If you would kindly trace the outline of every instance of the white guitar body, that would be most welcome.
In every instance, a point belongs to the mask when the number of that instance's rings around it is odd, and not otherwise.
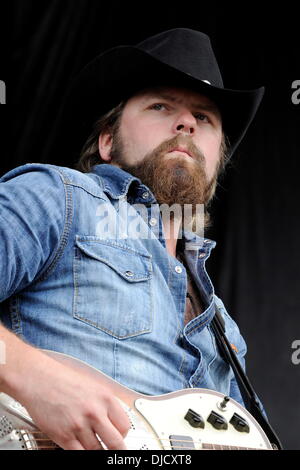
[[[250,413],[234,400],[214,391],[206,389],[187,389],[158,396],[149,396],[138,393],[123,386],[104,374],[80,361],[63,354],[50,351],[44,351],[60,362],[68,363],[72,367],[79,368],[83,374],[96,374],[101,384],[110,389],[113,395],[119,399],[131,422],[131,427],[124,441],[128,450],[205,450],[209,449],[224,450],[249,449],[272,450],[272,446],[262,429]],[[37,428],[24,407],[4,393],[0,393],[0,450],[32,450],[59,449],[57,445]]]

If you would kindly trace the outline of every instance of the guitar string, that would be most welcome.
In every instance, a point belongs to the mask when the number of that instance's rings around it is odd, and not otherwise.
[[[140,439],[156,441],[158,440],[162,442],[164,441],[169,442],[171,441],[175,443],[189,443],[193,442],[191,440],[177,439],[163,438],[159,438],[148,436],[128,436],[124,439]],[[51,439],[46,437],[35,437],[35,435],[42,435],[44,434],[40,431],[28,431],[28,434],[33,435],[35,441],[51,441]]]
[[[202,448],[198,450],[250,450],[260,450],[255,448],[242,447],[232,446],[228,446],[224,445],[224,446],[217,444],[203,444]],[[45,445],[38,446],[38,450],[55,449],[60,449],[59,445],[54,444],[54,445],[45,446]],[[176,446],[172,446],[172,450],[197,450],[193,448],[189,447]],[[99,449],[102,450],[106,450],[104,449]]]
[[[212,449],[221,450],[261,450],[257,448],[243,447],[218,444],[214,443],[202,443],[203,448],[202,446],[201,450],[208,450]],[[51,449],[60,448],[57,444],[53,442],[53,445],[47,446],[39,446],[39,449]],[[172,450],[180,449],[183,450],[194,450],[194,448],[188,447],[176,446],[172,445]],[[40,442],[49,441],[49,438],[35,438],[34,441],[38,443]],[[184,443],[186,442],[191,443],[191,441],[185,440],[172,440],[173,443]],[[158,439],[151,437],[142,438],[144,439],[157,441]],[[170,439],[165,438],[163,439],[159,439],[160,442],[164,441],[168,441],[168,444],[170,444]],[[140,437],[132,436],[127,437],[133,439],[137,439]],[[30,442],[33,444],[35,442]]]
[[[197,450],[247,450],[267,450],[265,449],[260,449],[243,447],[229,446],[223,446],[216,444],[205,444],[203,448]],[[39,446],[37,450],[52,450],[61,449],[59,446]],[[171,450],[196,450],[198,449],[196,449],[188,447],[179,447],[173,446]],[[98,450],[106,450],[102,448]],[[137,450],[143,450],[141,449],[134,449]],[[165,449],[168,450],[170,449]]]
[[[171,445],[171,442],[175,444],[186,443],[190,444],[195,441],[179,439],[161,438],[157,438],[149,436],[127,436],[125,440],[132,439],[142,439],[145,441],[155,441],[155,442],[159,441],[163,444],[165,440],[173,449],[192,450],[194,449],[191,447],[186,447],[186,448],[179,446],[175,446]],[[219,446],[227,448],[239,449],[256,450],[260,450],[257,448],[250,448],[246,447],[232,446],[225,444],[224,445],[220,444],[204,443],[199,443],[206,446]],[[51,441],[51,438],[39,438],[34,437],[34,441],[37,442]],[[28,434],[38,434],[43,435],[42,431],[33,431]],[[49,448],[60,447],[55,443],[53,442],[54,445]]]

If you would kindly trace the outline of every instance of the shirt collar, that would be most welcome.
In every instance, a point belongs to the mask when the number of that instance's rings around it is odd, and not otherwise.
[[[127,195],[130,187],[133,186],[136,193],[136,195],[148,193],[148,197],[146,202],[155,202],[155,197],[151,192],[148,187],[143,184],[140,179],[134,176],[122,169],[111,164],[100,164],[94,166],[91,172],[97,175],[101,178],[101,185],[104,192],[108,193],[111,197],[115,199],[119,199]]]
[[[190,251],[188,252],[196,251],[200,254],[207,255],[209,256],[212,249],[214,249],[216,245],[215,241],[208,238],[200,236],[194,233],[183,229],[182,234],[182,239],[181,243],[184,248],[184,251]]]
[[[93,167],[91,172],[100,177],[101,184],[103,191],[109,194],[113,199],[119,199],[128,195],[129,188],[134,187],[135,198],[139,198],[142,194],[143,202],[148,203],[156,203],[156,199],[148,187],[142,183],[140,179],[134,176],[120,168],[110,164],[98,164]],[[211,250],[216,246],[216,242],[207,238],[201,237],[192,232],[183,229],[182,236],[182,242],[184,242],[185,250],[188,248],[188,250],[191,254],[194,250],[205,255],[209,256]],[[147,198],[143,196],[147,193]]]

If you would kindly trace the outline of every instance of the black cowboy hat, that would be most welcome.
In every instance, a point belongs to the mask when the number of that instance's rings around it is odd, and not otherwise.
[[[242,139],[255,115],[264,93],[264,87],[252,90],[236,90],[224,88],[222,77],[208,36],[198,31],[185,28],[177,28],[160,33],[145,40],[134,46],[119,46],[108,50],[98,56],[84,68],[74,80],[67,95],[65,106],[69,117],[74,125],[72,135],[81,140],[81,147],[92,131],[93,124],[96,120],[123,100],[128,98],[143,88],[157,86],[182,86],[205,95],[214,101],[220,109],[223,123],[223,128],[229,141],[229,155],[230,157]]]

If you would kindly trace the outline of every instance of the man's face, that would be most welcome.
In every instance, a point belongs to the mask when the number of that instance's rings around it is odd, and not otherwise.
[[[159,203],[190,203],[194,204],[207,202],[207,193],[215,180],[216,171],[220,158],[220,148],[222,140],[222,126],[221,117],[217,107],[209,98],[189,90],[178,88],[161,87],[145,90],[129,99],[124,107],[119,128],[115,135],[102,134],[99,139],[99,149],[102,159],[122,168],[140,178],[153,192]]]

